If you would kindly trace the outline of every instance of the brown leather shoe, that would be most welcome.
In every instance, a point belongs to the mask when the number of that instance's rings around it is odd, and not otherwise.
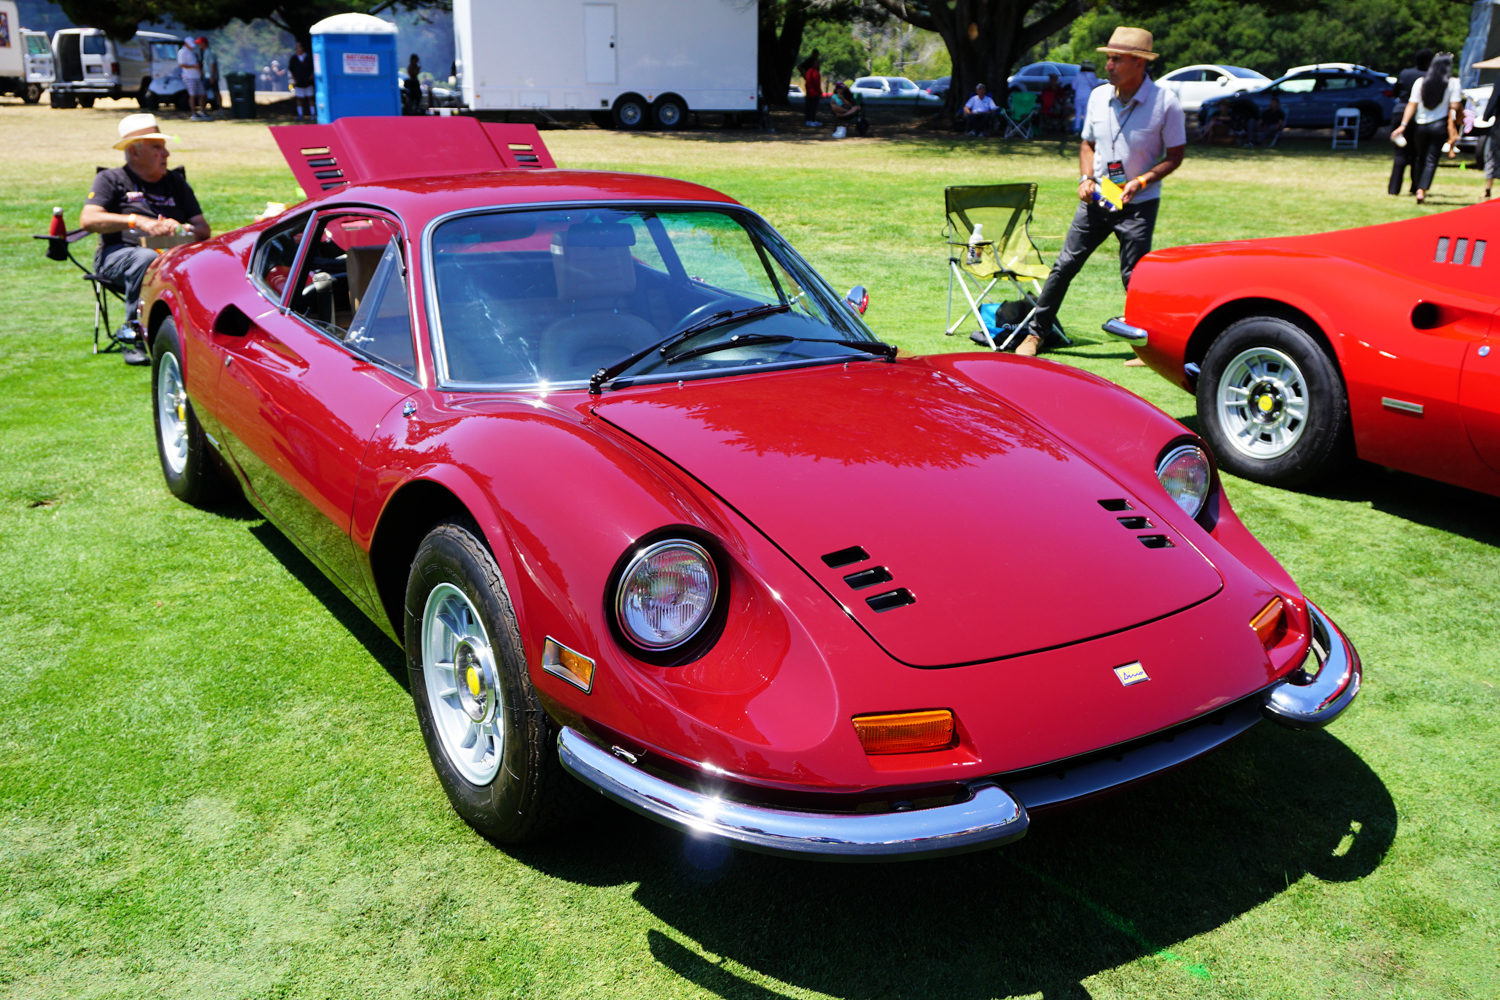
[[[1014,353],[1019,356],[1036,357],[1041,346],[1041,338],[1037,335],[1031,334],[1026,336],[1022,342],[1017,346]]]
[[[1146,365],[1142,359],[1138,357],[1133,357],[1123,362],[1123,366],[1128,367],[1145,367]]]

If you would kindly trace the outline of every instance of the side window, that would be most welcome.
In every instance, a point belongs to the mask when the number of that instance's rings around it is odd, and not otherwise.
[[[101,34],[91,34],[83,36],[83,45],[82,50],[84,54],[99,55],[105,55],[105,37]]]
[[[1315,77],[1298,77],[1283,81],[1277,88],[1282,93],[1294,94],[1307,93],[1312,91],[1317,80]]]
[[[1223,79],[1225,75],[1215,70],[1201,70],[1202,78],[1202,82],[1215,83]]]
[[[387,245],[394,238],[399,239],[399,229],[393,222],[377,217],[347,214],[322,216],[318,221],[295,284],[295,290],[287,304],[290,311],[301,316],[335,339],[344,339],[374,277]]]
[[[397,241],[394,236],[388,243],[361,299],[345,339],[347,345],[371,357],[385,362],[414,376],[416,368],[403,260]]]
[[[308,221],[306,215],[302,215],[270,230],[263,235],[252,265],[252,274],[276,302],[281,302]]]

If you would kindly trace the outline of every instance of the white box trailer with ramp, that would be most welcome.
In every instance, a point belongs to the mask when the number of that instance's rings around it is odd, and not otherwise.
[[[478,113],[525,111],[550,118],[560,113],[589,113],[597,124],[627,129],[679,127],[689,113],[743,114],[757,111],[757,3],[753,0],[616,0],[612,3],[577,0],[453,0],[457,73],[464,106]]]

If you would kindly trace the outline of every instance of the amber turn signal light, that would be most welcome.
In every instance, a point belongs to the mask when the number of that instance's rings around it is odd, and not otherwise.
[[[1252,618],[1250,624],[1265,648],[1269,649],[1277,644],[1285,636],[1287,628],[1286,610],[1282,597],[1276,596]]]
[[[545,638],[542,667],[545,671],[561,678],[579,688],[586,693],[590,693],[595,669],[595,661],[564,646],[549,636]]]
[[[956,743],[956,731],[954,715],[949,709],[865,715],[854,717],[852,721],[864,750],[868,755],[911,753],[947,749]]]

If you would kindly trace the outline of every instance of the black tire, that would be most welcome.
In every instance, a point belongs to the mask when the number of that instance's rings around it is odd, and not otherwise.
[[[1361,116],[1358,136],[1361,141],[1367,141],[1373,139],[1381,124],[1381,114],[1377,109],[1367,106],[1360,107]]]
[[[155,92],[146,91],[139,99],[139,103],[141,108],[147,111],[156,111],[160,105],[160,98]]]
[[[174,107],[179,111],[190,111],[192,106],[190,95],[185,91],[180,91],[173,95],[172,100]]]
[[[645,127],[650,119],[650,106],[637,94],[626,94],[618,99],[612,111],[614,127],[621,130],[637,130]]]
[[[55,109],[72,109],[75,105],[76,99],[73,95],[54,91],[51,97],[50,106]]]
[[[1304,485],[1333,470],[1352,452],[1347,393],[1335,361],[1313,335],[1292,319],[1264,314],[1235,321],[1214,340],[1203,362],[1196,393],[1200,432],[1213,450],[1221,469],[1257,482],[1286,487]]]
[[[411,690],[422,735],[438,779],[459,817],[488,839],[503,844],[522,842],[562,828],[596,797],[563,770],[557,755],[556,736],[528,675],[513,607],[497,565],[475,524],[466,520],[439,523],[421,543],[410,570],[405,599],[404,633]],[[501,734],[498,760],[490,762],[494,775],[482,784],[472,781],[450,755],[437,712],[447,719],[458,718],[452,705],[434,707],[428,684],[430,670],[436,682],[447,683],[432,664],[425,663],[424,621],[430,601],[452,601],[455,588],[475,613],[493,665],[493,678],[478,683],[487,700],[498,687],[498,707],[491,707],[493,728]]]
[[[667,94],[657,99],[652,108],[652,119],[657,129],[667,131],[675,130],[682,127],[687,111],[686,103],[674,94]]]
[[[85,108],[92,108],[95,102],[95,95],[80,95],[76,98],[78,106]]]
[[[43,89],[41,84],[36,82],[29,82],[25,85],[24,92],[19,95],[25,104],[36,104],[39,102]]]
[[[152,399],[154,427],[159,460],[168,489],[177,498],[195,506],[208,506],[224,498],[226,485],[186,391],[182,350],[175,322],[168,317],[157,329],[152,350]],[[174,410],[179,427],[168,425],[164,431],[163,414],[167,413],[170,419]],[[179,431],[185,440],[178,440]]]

